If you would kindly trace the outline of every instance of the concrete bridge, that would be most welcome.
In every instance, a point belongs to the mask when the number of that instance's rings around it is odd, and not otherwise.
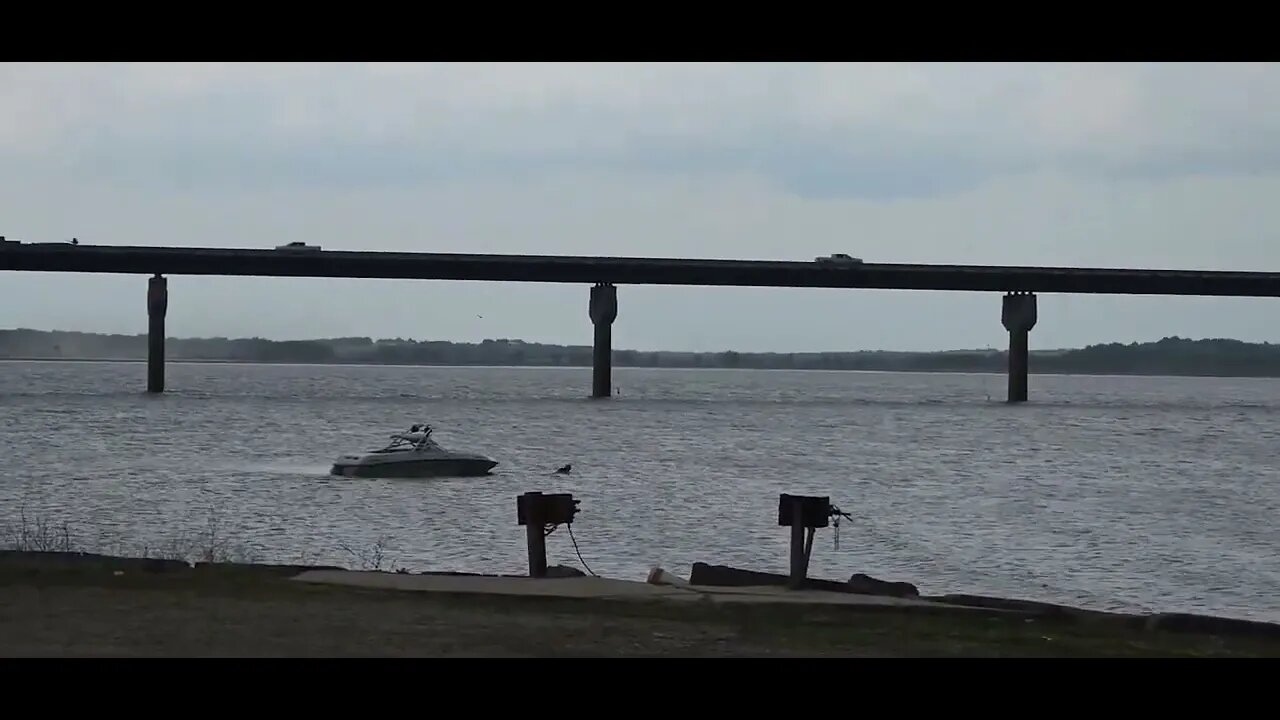
[[[22,243],[0,239],[0,271],[149,274],[147,304],[149,319],[148,392],[163,392],[165,321],[168,302],[167,275],[197,275],[460,280],[590,284],[589,316],[594,325],[592,397],[602,398],[611,395],[611,328],[618,315],[617,284],[893,289],[1003,292],[1001,320],[1009,334],[1008,401],[1027,401],[1029,334],[1037,322],[1037,293],[1074,293],[1250,297],[1280,297],[1280,273],[1141,269],[868,263],[837,258],[809,261],[780,261],[335,251],[303,246],[272,249],[106,246],[59,243]]]

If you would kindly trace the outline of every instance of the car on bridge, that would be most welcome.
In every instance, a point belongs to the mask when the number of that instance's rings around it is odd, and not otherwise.
[[[828,256],[822,256],[815,258],[815,262],[822,264],[855,265],[864,263],[861,258],[856,258],[844,253],[834,253]]]
[[[277,246],[276,250],[293,252],[297,251],[308,252],[316,252],[321,251],[322,247],[315,245],[308,245],[307,243],[299,241],[294,241],[286,244]]]

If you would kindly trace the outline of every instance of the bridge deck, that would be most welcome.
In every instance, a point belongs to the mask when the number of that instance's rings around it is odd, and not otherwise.
[[[1280,297],[1280,273],[1142,269],[868,263],[848,266],[801,262],[701,259],[500,255],[179,247],[106,246],[0,242],[0,270],[88,273],[461,280],[556,283],[593,283],[724,286],[899,289],[962,291]]]

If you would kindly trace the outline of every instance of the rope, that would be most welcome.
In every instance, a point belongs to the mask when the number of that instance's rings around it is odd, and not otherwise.
[[[570,538],[576,555],[583,568],[591,575],[595,577],[601,577],[594,572],[586,562],[582,555],[571,525],[567,525]],[[549,525],[544,528],[544,537],[548,536],[557,529],[560,525]]]
[[[570,538],[578,558],[581,563],[590,575],[595,577],[599,577],[589,566],[583,558],[578,546],[578,544],[574,535],[571,524],[568,527]]]

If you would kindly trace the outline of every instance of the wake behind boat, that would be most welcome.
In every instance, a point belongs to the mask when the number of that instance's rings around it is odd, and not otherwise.
[[[433,429],[425,424],[416,424],[407,432],[393,434],[388,446],[362,454],[345,454],[334,461],[330,474],[348,477],[459,477],[487,475],[498,462],[479,454],[446,450],[430,438]]]

